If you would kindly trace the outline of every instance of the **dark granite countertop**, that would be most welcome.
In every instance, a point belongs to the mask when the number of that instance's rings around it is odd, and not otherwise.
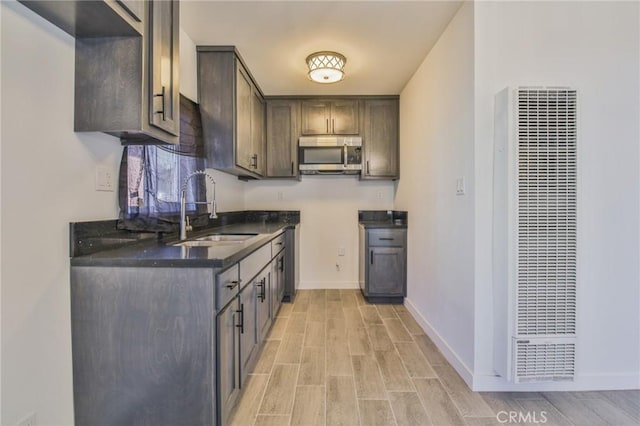
[[[230,266],[282,233],[285,229],[295,227],[299,221],[292,221],[288,217],[286,221],[261,221],[229,224],[197,230],[189,234],[189,240],[212,234],[259,234],[242,242],[209,246],[186,247],[174,246],[179,240],[175,234],[159,239],[148,238],[140,240],[134,243],[111,249],[107,249],[84,255],[71,257],[71,266],[107,266],[130,267],[200,267],[223,268]]]
[[[408,213],[404,211],[363,210],[358,212],[359,225],[367,229],[380,228],[395,228],[404,229],[408,228]]]
[[[400,223],[398,224],[388,220],[384,221],[359,221],[359,225],[367,229],[382,228],[390,228],[407,229],[408,225],[405,223]]]

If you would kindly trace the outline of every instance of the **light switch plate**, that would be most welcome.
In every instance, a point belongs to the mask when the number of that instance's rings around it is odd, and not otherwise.
[[[114,173],[110,169],[105,166],[97,166],[95,174],[95,191],[101,191],[114,192]]]
[[[465,189],[465,180],[464,176],[456,179],[456,195],[465,195],[466,190]]]

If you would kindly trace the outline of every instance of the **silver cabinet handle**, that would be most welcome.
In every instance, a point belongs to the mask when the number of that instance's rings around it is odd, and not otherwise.
[[[157,114],[162,114],[162,120],[166,122],[166,114],[165,101],[166,95],[165,97],[166,89],[164,85],[163,84],[162,89],[160,94],[154,94],[154,97],[161,97],[162,99],[162,108],[160,111],[156,111]]]
[[[240,310],[235,310],[237,311],[235,312],[240,314],[241,322],[239,325],[236,325],[237,328],[241,328],[240,329],[241,334],[244,334],[244,306],[242,303],[240,306]]]
[[[227,283],[226,288],[231,290],[232,289],[238,286],[240,282],[240,280],[234,280],[229,282],[231,283],[229,284],[228,285]]]

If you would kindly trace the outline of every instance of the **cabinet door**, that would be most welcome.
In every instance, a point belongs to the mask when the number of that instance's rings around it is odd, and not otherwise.
[[[278,273],[277,292],[278,308],[282,301],[284,296],[285,286],[285,250],[278,257],[278,262],[277,267]]]
[[[179,135],[179,84],[178,80],[179,60],[178,42],[179,32],[179,7],[178,2],[173,0],[167,1],[154,0],[149,2],[149,46],[150,62],[149,71],[150,75],[149,104],[149,123],[160,128],[173,135]]]
[[[386,178],[395,179],[399,177],[399,156],[398,123],[399,117],[397,100],[371,100],[365,101],[364,128],[363,134],[364,156],[363,178]]]
[[[332,134],[343,135],[355,135],[359,134],[358,105],[360,101],[354,100],[336,100],[331,103],[331,117],[330,128]]]
[[[267,135],[266,141],[267,151],[266,177],[297,177],[297,126],[298,104],[296,101],[269,101],[267,104],[267,121],[266,125]]]
[[[251,283],[244,288],[240,293],[240,307],[242,318],[242,325],[240,337],[240,358],[241,362],[240,366],[241,382],[242,384],[249,372],[248,368],[257,347],[256,318],[256,312],[257,290],[256,286]]]
[[[256,294],[257,324],[258,341],[261,342],[266,337],[271,325],[270,307],[271,275],[269,269],[271,268],[266,268],[256,279],[255,284],[257,289]]]
[[[368,254],[369,267],[368,282],[368,293],[374,295],[396,296],[404,294],[405,270],[405,252],[403,247],[370,247]]]
[[[272,311],[271,316],[274,321],[282,302],[284,295],[284,276],[285,278],[284,269],[284,251],[277,256],[273,260],[271,264],[271,283],[272,305]]]
[[[240,362],[239,353],[239,334],[237,326],[240,324],[241,318],[235,319],[240,315],[238,299],[237,298],[219,313],[217,317],[217,399],[219,410],[218,415],[219,417],[218,424],[228,424],[228,416],[235,403],[240,387],[240,383],[239,366]]]
[[[251,120],[252,126],[252,166],[253,170],[260,175],[264,175],[265,163],[265,140],[264,136],[265,132],[265,106],[261,96],[255,89],[252,95],[252,115]]]
[[[301,105],[302,126],[301,133],[304,135],[315,135],[330,134],[330,117],[331,111],[330,104],[324,101],[303,101]]]
[[[250,80],[244,72],[240,63],[236,61],[236,122],[236,164],[248,170],[253,171],[252,163],[253,151],[253,146],[251,137],[252,91]]]

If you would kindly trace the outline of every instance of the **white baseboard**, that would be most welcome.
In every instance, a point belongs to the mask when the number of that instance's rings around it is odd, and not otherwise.
[[[473,382],[473,375],[472,371],[460,358],[455,352],[440,335],[422,315],[416,308],[414,304],[407,298],[405,298],[405,307],[409,310],[421,327],[442,353],[447,360],[454,368],[471,389]]]
[[[577,374],[573,381],[561,382],[521,383],[518,384],[509,382],[500,376],[482,375],[475,375],[472,390],[477,391],[503,392],[522,391],[526,392],[549,391],[592,391],[619,390],[640,389],[640,374],[634,373],[623,374],[592,374],[583,375]]]
[[[626,390],[633,389],[640,389],[640,373],[636,372],[604,374],[577,374],[574,381],[568,382],[512,383],[499,376],[483,374],[473,374],[472,370],[463,362],[454,351],[415,307],[409,299],[405,299],[405,305],[425,332],[439,349],[447,360],[461,376],[471,389],[478,392],[509,392],[566,391]]]
[[[299,285],[297,289],[299,290],[322,289],[359,289],[359,283],[350,281],[328,281],[322,282],[304,281],[300,281]]]

